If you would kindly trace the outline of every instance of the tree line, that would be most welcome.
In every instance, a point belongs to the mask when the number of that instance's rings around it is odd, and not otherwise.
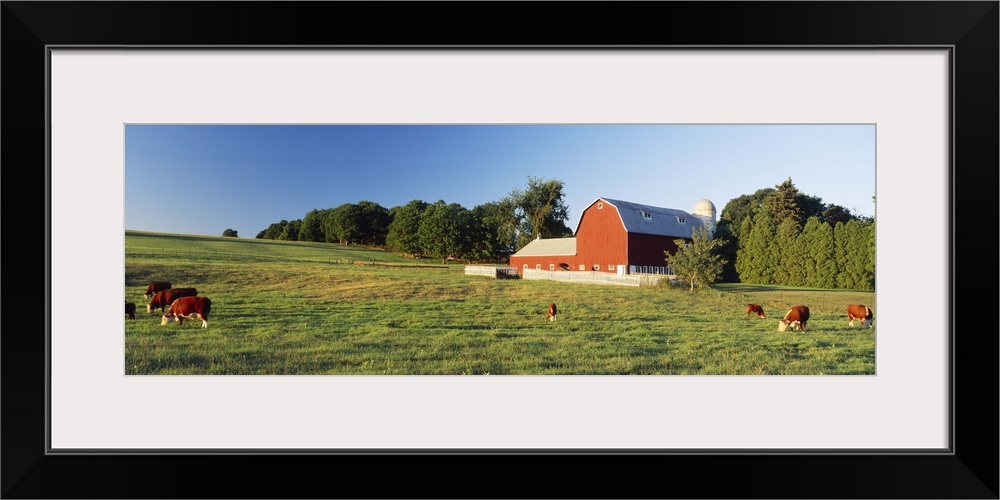
[[[735,282],[828,288],[874,290],[875,266],[875,218],[854,215],[849,209],[798,191],[790,177],[780,184],[732,199],[723,208],[714,236],[696,235],[673,256],[665,255],[665,261],[690,283]],[[530,177],[525,188],[516,188],[499,200],[468,208],[441,200],[431,203],[419,199],[390,209],[366,200],[325,209],[314,209],[300,219],[273,223],[255,237],[262,239],[321,242],[375,246],[410,257],[471,262],[508,262],[509,256],[540,235],[544,238],[571,236],[573,231],[564,224],[569,217],[562,181]]]
[[[390,251],[415,258],[434,258],[446,262],[451,259],[469,262],[504,262],[512,254],[538,236],[545,238],[569,236],[573,233],[565,224],[570,212],[565,204],[564,183],[558,180],[529,177],[525,188],[515,188],[504,198],[470,208],[441,200],[431,203],[416,198],[405,205],[387,208],[368,200],[345,204],[332,208],[310,210],[302,219],[277,221],[256,235],[257,239],[338,243],[344,245],[362,245],[385,248]]]
[[[855,215],[847,208],[833,204],[824,204],[821,199],[800,192],[789,177],[781,184],[733,199],[724,208],[714,237],[721,241],[717,254],[726,261],[720,272],[720,281],[735,281],[749,283],[826,288],[873,290],[875,278],[875,218]]]

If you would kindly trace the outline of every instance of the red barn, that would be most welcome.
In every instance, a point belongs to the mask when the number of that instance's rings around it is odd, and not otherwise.
[[[570,238],[536,239],[510,257],[510,265],[521,270],[530,269],[576,271],[596,271],[621,274],[647,273],[654,274],[672,274],[666,266],[664,251],[674,253],[677,249],[674,239],[683,238],[690,241],[694,228],[706,227],[711,235],[715,231],[716,207],[708,200],[699,200],[691,213],[675,209],[664,208],[599,197],[583,211],[574,236]]]

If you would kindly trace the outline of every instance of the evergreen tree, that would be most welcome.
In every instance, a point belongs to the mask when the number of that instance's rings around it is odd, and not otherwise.
[[[839,224],[835,227],[836,255],[840,271],[837,284],[838,288],[866,290],[873,290],[875,283],[875,239],[874,222],[858,220],[851,220],[844,224]]]
[[[721,240],[711,238],[704,227],[699,227],[693,231],[690,245],[683,239],[677,239],[673,242],[678,246],[678,250],[672,255],[665,251],[665,258],[667,265],[673,269],[674,273],[689,284],[689,291],[693,291],[696,284],[707,287],[714,283],[721,274],[724,261],[721,256],[716,254],[715,250],[725,243]]]
[[[791,220],[800,227],[803,220],[802,211],[798,202],[802,196],[800,192],[794,185],[790,177],[781,184],[775,186],[775,191],[764,200],[764,205],[771,216],[776,225],[780,226],[783,221],[787,220]]]
[[[777,227],[777,247],[779,251],[780,266],[775,269],[774,278],[776,283],[788,286],[804,286],[807,272],[806,264],[809,259],[808,253],[804,247],[799,228],[792,219],[786,219]]]
[[[836,284],[837,267],[834,243],[834,227],[815,217],[810,217],[806,222],[802,232],[803,245],[808,254],[808,262],[805,286],[821,288],[835,288]]]
[[[861,259],[862,253],[866,253],[866,248],[863,244],[860,222],[852,220],[845,223],[838,223],[835,227],[835,253],[839,271],[836,282],[837,288],[850,289],[860,289],[863,285],[863,275],[864,263]]]
[[[741,247],[737,253],[737,269],[740,274],[740,281],[746,283],[769,284],[776,284],[774,272],[780,265],[780,255],[777,243],[777,228],[768,210],[761,210],[745,224],[750,228],[744,235],[745,243],[741,242]]]
[[[850,249],[847,243],[850,239],[847,226],[845,222],[837,222],[834,227],[834,244],[835,256],[838,272],[835,281],[835,288],[852,289],[854,283],[850,276],[845,269],[849,266],[850,253]]]
[[[876,276],[876,248],[875,244],[876,240],[876,228],[874,218],[866,221],[861,221],[865,228],[864,235],[865,241],[864,245],[866,258],[863,268],[865,290],[875,290]]]

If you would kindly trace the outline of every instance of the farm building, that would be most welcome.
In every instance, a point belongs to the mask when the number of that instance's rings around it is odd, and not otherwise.
[[[714,233],[716,222],[716,208],[712,202],[704,199],[697,202],[692,212],[652,206],[599,197],[583,211],[573,238],[536,239],[510,257],[510,266],[522,270],[533,269],[559,271],[595,271],[620,274],[673,274],[666,266],[664,250],[673,253],[678,249],[674,239],[684,238],[690,241],[695,228],[706,227],[710,234]]]

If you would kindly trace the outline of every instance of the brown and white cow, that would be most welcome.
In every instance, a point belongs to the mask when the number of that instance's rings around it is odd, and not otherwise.
[[[126,318],[131,320],[135,320],[136,304],[125,300],[125,312]]]
[[[862,304],[849,304],[847,310],[849,322],[849,326],[853,327],[854,320],[860,320],[862,328],[871,328],[871,325],[873,317],[873,313],[870,308]]]
[[[552,303],[550,303],[548,307],[547,316],[547,320],[555,322],[556,320],[557,313],[557,309],[556,304]]]
[[[159,308],[162,312],[175,300],[182,297],[193,296],[197,296],[197,290],[194,288],[172,288],[155,293],[147,306],[147,313],[152,313],[154,309]]]
[[[748,317],[752,314],[756,314],[760,318],[767,318],[761,306],[757,304],[747,304],[746,317]]]
[[[169,282],[153,282],[148,285],[146,292],[144,294],[144,298],[147,300],[158,292],[172,288],[171,283]]]
[[[208,319],[211,307],[211,301],[207,297],[199,296],[185,296],[173,301],[166,313],[162,315],[161,325],[166,325],[172,321],[176,321],[181,325],[184,319],[200,319],[202,322],[202,328],[208,328]]]
[[[810,315],[808,307],[801,305],[797,305],[792,307],[782,320],[779,320],[778,329],[779,332],[784,332],[790,325],[793,332],[796,328],[800,328],[803,332],[806,332],[806,325]]]

